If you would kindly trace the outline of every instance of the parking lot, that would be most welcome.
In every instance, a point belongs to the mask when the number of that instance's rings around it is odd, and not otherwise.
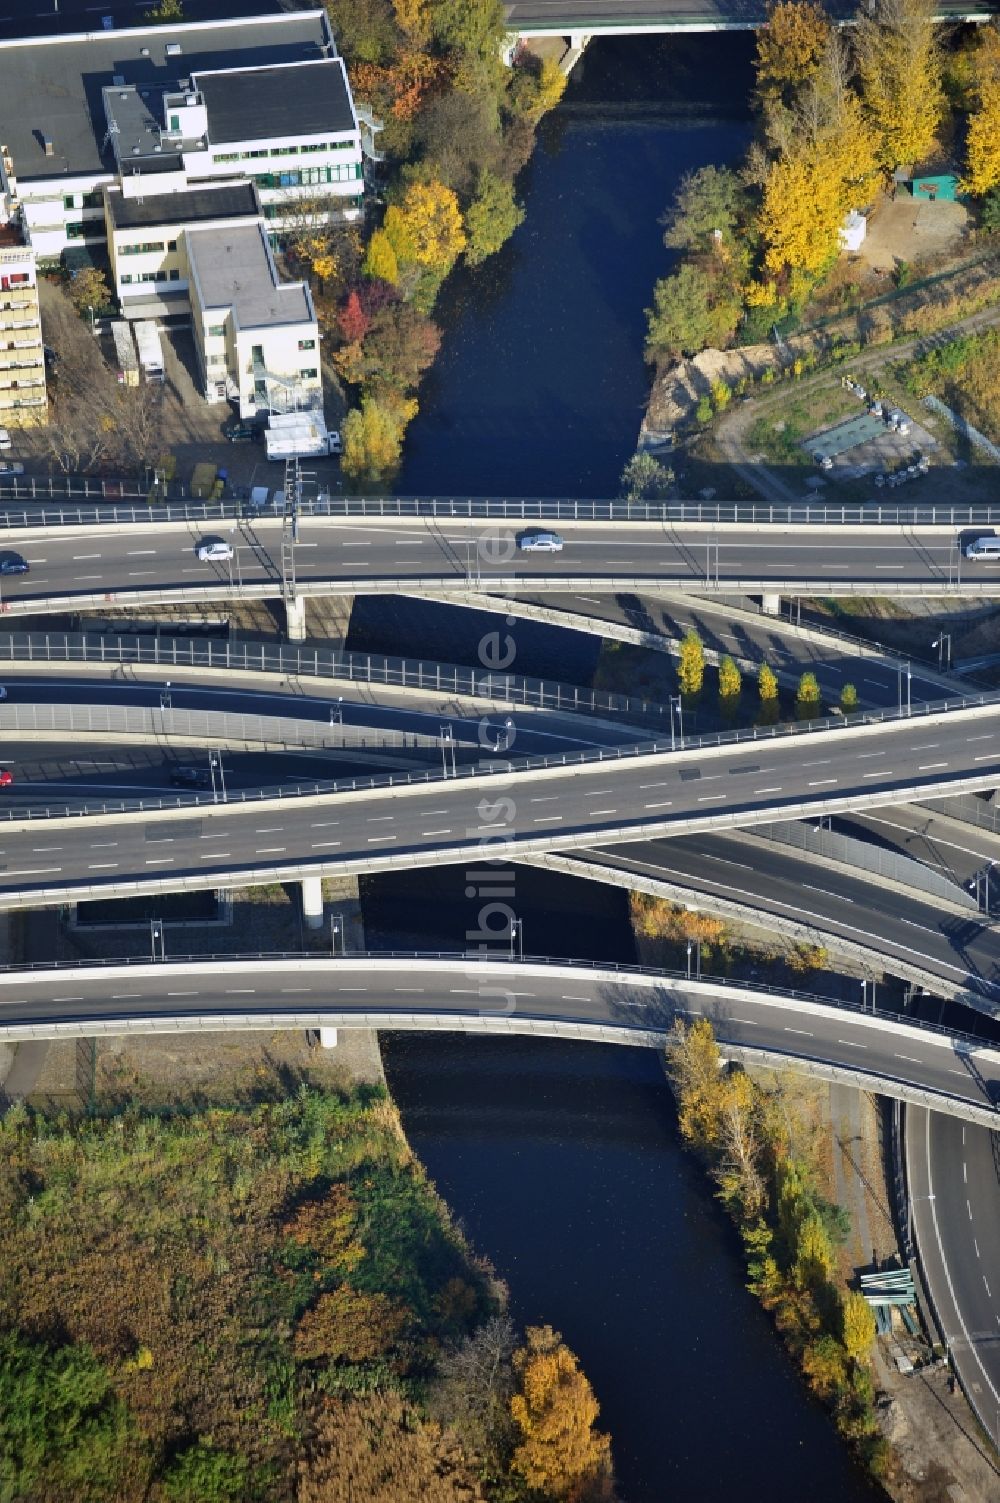
[[[812,434],[802,440],[802,447],[816,466],[816,475],[811,484],[813,488],[821,478],[836,481],[850,481],[866,476],[886,477],[902,475],[908,467],[920,464],[925,472],[930,455],[939,444],[926,427],[915,421],[909,412],[886,403],[883,410],[876,410],[856,392],[860,409],[857,414]]]

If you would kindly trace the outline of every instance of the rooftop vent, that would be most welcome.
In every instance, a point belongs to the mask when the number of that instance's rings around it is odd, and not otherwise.
[[[54,154],[54,145],[51,137],[43,134],[42,139],[43,150],[46,157],[52,157]]]
[[[140,146],[136,145],[132,147],[132,154],[137,156],[141,154],[141,150]]]
[[[146,58],[150,57],[150,50],[147,46],[140,47],[140,55]]]
[[[173,57],[181,55],[182,48],[180,44],[176,42],[168,42],[165,46],[165,57]]]
[[[114,87],[122,87],[125,85],[126,81],[123,75],[118,74],[114,74],[112,81]]]

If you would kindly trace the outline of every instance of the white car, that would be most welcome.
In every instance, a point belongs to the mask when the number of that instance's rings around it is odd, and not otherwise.
[[[8,692],[5,686],[0,685],[0,702],[7,700],[8,696]]]
[[[210,539],[199,544],[196,551],[198,560],[202,562],[229,561],[234,558],[234,551],[231,544],[221,539]]]
[[[518,540],[518,546],[521,551],[530,552],[559,552],[563,550],[564,544],[562,537],[554,532],[539,531],[522,535]]]
[[[4,428],[0,428],[0,451],[9,451],[12,447],[12,441],[9,431]]]
[[[24,463],[7,461],[0,461],[0,476],[5,475],[19,476],[24,474]]]

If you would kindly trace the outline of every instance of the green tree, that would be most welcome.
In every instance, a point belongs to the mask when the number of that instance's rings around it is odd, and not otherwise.
[[[793,1274],[797,1288],[818,1291],[829,1282],[833,1274],[835,1261],[833,1247],[819,1213],[810,1209],[803,1218],[798,1228],[795,1246]]]
[[[468,242],[465,252],[466,262],[470,265],[478,265],[501,248],[523,221],[524,209],[516,200],[512,182],[491,172],[485,170],[480,177],[476,194],[465,212],[465,226]]]
[[[247,1496],[248,1466],[247,1458],[217,1449],[201,1438],[193,1445],[178,1453],[167,1465],[162,1478],[163,1492],[171,1503],[239,1503]]]
[[[720,702],[724,714],[731,717],[735,715],[738,709],[742,690],[742,673],[730,655],[726,655],[720,660],[718,677]]]
[[[152,24],[165,24],[181,22],[184,18],[184,13],[182,0],[159,0],[157,5],[145,11],[143,19]]]
[[[858,694],[855,684],[847,682],[843,685],[840,697],[840,707],[845,714],[854,712],[858,707]]]
[[[1000,231],[1000,187],[988,191],[983,199],[981,207],[981,225],[989,233],[995,233]]]
[[[796,711],[799,718],[805,720],[813,718],[820,713],[821,701],[821,693],[816,675],[810,671],[806,671],[801,675],[796,696]]]
[[[708,346],[722,346],[730,341],[741,313],[741,304],[734,292],[699,266],[685,262],[676,273],[654,284],[654,309],[647,310],[648,330],[646,345],[647,360],[655,361],[696,354]]]
[[[704,647],[698,632],[690,628],[682,639],[678,665],[678,679],[682,695],[688,699],[693,699],[700,693],[703,684],[705,665]]]
[[[853,1361],[860,1362],[868,1359],[876,1334],[876,1325],[873,1310],[862,1294],[856,1291],[848,1291],[842,1302],[842,1339],[849,1358]]]
[[[761,707],[760,717],[763,724],[772,724],[777,721],[780,707],[778,679],[767,662],[763,662],[758,672],[758,690]]]
[[[86,1346],[49,1347],[32,1343],[11,1331],[0,1335],[0,1498],[14,1500],[54,1497],[92,1498],[118,1495],[123,1484],[122,1470],[129,1441],[128,1417],[111,1384],[109,1375]]]
[[[506,24],[501,0],[432,0],[430,14],[432,31],[438,42],[447,50],[472,56],[488,62],[499,57],[506,30]]]
[[[669,494],[675,478],[672,470],[660,462],[648,451],[642,450],[634,454],[624,467],[620,479],[620,493],[623,498],[632,501],[665,499]]]
[[[740,219],[746,210],[747,196],[736,173],[728,169],[709,166],[684,176],[676,193],[674,203],[666,218],[665,245],[669,248],[697,255],[708,253],[718,254],[720,249],[731,250],[736,244]]]
[[[377,483],[397,469],[401,455],[402,427],[391,410],[384,402],[364,395],[360,408],[349,412],[342,426],[343,451],[341,463],[344,473],[355,480]]]

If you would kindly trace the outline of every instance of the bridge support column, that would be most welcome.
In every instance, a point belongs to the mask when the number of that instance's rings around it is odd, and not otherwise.
[[[336,1048],[338,1043],[338,1030],[334,1027],[320,1027],[319,1034],[320,1043],[323,1048]]]
[[[306,636],[305,597],[295,596],[285,600],[287,633],[289,641],[296,642],[304,641]]]
[[[301,880],[302,908],[306,927],[312,930],[317,930],[322,927],[324,916],[324,904],[322,882],[321,877],[308,877]]]
[[[765,593],[762,597],[762,610],[764,614],[775,616],[779,616],[781,611],[781,598],[779,594],[775,593]]]

